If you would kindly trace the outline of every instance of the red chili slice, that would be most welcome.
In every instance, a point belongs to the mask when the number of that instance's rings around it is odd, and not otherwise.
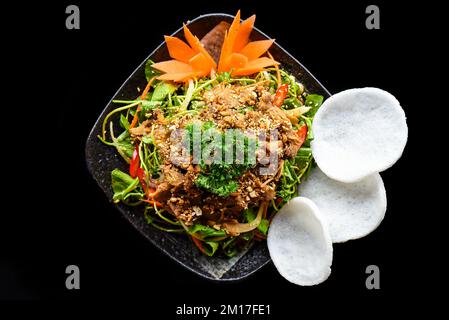
[[[130,175],[132,178],[136,178],[138,174],[138,170],[140,167],[140,165],[139,148],[137,144],[136,146],[133,153],[133,155],[130,164],[129,171]]]
[[[283,84],[277,89],[273,103],[275,106],[279,107],[283,106],[281,105],[283,104],[288,92],[288,84]]]
[[[307,125],[303,125],[303,126],[299,128],[296,132],[299,138],[300,142],[300,148],[306,139],[307,135],[307,129],[308,131]]]
[[[146,192],[147,188],[146,176],[145,171],[143,168],[139,167],[137,170],[137,176],[144,191]]]

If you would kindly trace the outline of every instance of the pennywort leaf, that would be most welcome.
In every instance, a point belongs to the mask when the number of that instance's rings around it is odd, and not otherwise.
[[[312,108],[307,112],[307,116],[309,117],[313,117],[321,105],[322,105],[324,98],[323,96],[315,94],[310,94],[306,96],[305,106]]]
[[[138,178],[133,179],[132,177],[118,169],[114,169],[111,173],[112,187],[114,193],[113,198],[113,202],[117,203],[122,200],[124,200],[128,193],[134,190],[138,186],[139,182]]]

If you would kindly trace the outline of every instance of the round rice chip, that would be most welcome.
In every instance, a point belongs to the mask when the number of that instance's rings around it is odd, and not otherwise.
[[[281,275],[289,281],[298,285],[307,286],[319,284],[327,279],[331,271],[332,258],[333,252],[332,243],[327,225],[322,216],[317,206],[309,199],[302,197],[298,197],[291,200],[274,216],[268,232],[267,243],[271,258],[275,266]]]
[[[384,218],[387,206],[386,191],[381,176],[377,173],[371,175],[357,182],[351,183],[343,183],[329,178],[318,168],[314,168],[308,178],[299,186],[299,194],[312,200],[318,207],[328,223],[331,238],[333,242],[342,242],[363,237],[375,230]]]
[[[318,110],[313,121],[313,127],[314,139],[311,144],[313,155],[318,165],[325,174],[333,179],[344,182],[355,182],[371,174],[382,171],[392,166],[401,156],[406,144],[408,133],[405,114],[396,98],[389,93],[377,88],[361,88],[343,91],[328,98]]]

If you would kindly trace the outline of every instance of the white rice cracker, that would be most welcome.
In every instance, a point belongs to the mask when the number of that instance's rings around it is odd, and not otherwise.
[[[344,242],[348,240],[360,238],[375,230],[384,218],[387,205],[386,193],[381,176],[377,173],[371,175],[357,182],[351,183],[344,183],[330,179],[318,168],[314,168],[308,178],[299,186],[299,194],[314,201],[327,221],[331,236],[332,242]]]
[[[333,250],[329,230],[317,206],[309,199],[302,197],[298,197],[291,200],[277,213],[273,219],[268,232],[267,242],[270,255],[276,268],[283,277],[294,284],[305,286],[316,285],[326,280],[330,274],[331,269]]]
[[[355,182],[371,174],[382,171],[392,166],[401,156],[407,141],[408,131],[405,114],[396,98],[389,93],[377,88],[361,88],[343,91],[332,96],[326,100],[316,113],[313,124],[314,139],[311,144],[313,155],[318,165],[326,175],[336,180],[344,182]]]

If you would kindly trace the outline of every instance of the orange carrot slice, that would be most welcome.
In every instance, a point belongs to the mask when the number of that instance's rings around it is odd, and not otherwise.
[[[199,53],[194,56],[188,61],[190,66],[192,66],[194,70],[199,70],[203,71],[204,75],[207,75],[213,67],[213,66],[208,58],[201,53]]]
[[[186,25],[187,24],[183,24],[184,37],[192,49],[197,53],[199,52],[198,48],[197,47],[197,39],[188,28]]]
[[[273,39],[269,39],[271,40],[262,40],[258,41],[250,42],[240,51],[240,53],[246,56],[250,61],[258,58],[268,50],[275,40]]]
[[[239,10],[236,15],[228,31],[225,36],[221,51],[218,69],[219,72],[228,71],[227,64],[228,59],[232,52],[232,51],[240,24],[240,10]]]
[[[215,68],[216,64],[214,60],[203,46],[200,41],[197,37],[193,35],[186,25],[184,24],[183,28],[184,30],[184,34],[187,41],[193,50],[197,53],[201,53],[210,61],[211,65]]]
[[[154,81],[157,78],[153,77],[152,77],[147,84],[141,95],[141,100],[144,100],[146,97],[151,87],[151,85]],[[141,108],[140,104],[139,104],[133,117],[132,121],[130,125],[130,128],[134,128],[136,125],[138,121],[138,115],[141,110]]]
[[[154,204],[158,207],[163,207],[163,204],[157,201],[150,199],[147,200],[143,199],[140,201],[143,201],[147,203],[151,204],[155,205]]]
[[[141,96],[141,100],[144,100],[146,97],[149,91],[151,86],[155,79],[155,77],[152,77],[148,82],[144,90],[143,91]]]
[[[231,44],[229,48],[229,50],[232,50],[233,49],[233,45],[237,36],[238,32],[240,28],[240,22],[241,18],[240,14],[240,10],[239,9],[228,31],[228,43]]]
[[[167,61],[160,62],[152,64],[152,68],[168,73],[179,73],[192,72],[193,68],[188,64],[180,61],[174,60],[169,60]]]
[[[158,80],[171,81],[179,82],[186,81],[191,78],[198,76],[201,72],[196,71],[192,71],[190,72],[168,73],[161,75],[157,77]]]
[[[218,64],[218,72],[223,72],[227,70],[227,61],[231,52],[228,48],[229,46],[227,39],[228,39],[228,32],[226,31],[220,54],[220,56]]]
[[[232,72],[233,77],[234,76],[239,76],[250,75],[254,73],[258,72],[262,70],[266,67],[271,66],[278,65],[279,63],[269,58],[265,57],[262,57],[248,62],[245,66],[245,67],[238,69]]]
[[[232,53],[228,58],[227,65],[229,69],[234,69],[234,70],[242,68],[247,64],[248,60],[248,59],[245,55],[238,53]]]
[[[234,52],[239,52],[247,45],[249,41],[249,37],[253,29],[254,24],[256,16],[254,15],[253,15],[241,23],[241,24],[234,42],[233,49]]]
[[[189,59],[190,59],[196,54],[194,50],[191,48],[184,42],[178,38],[169,36],[165,36],[165,41],[171,58],[187,63],[188,63]]]

